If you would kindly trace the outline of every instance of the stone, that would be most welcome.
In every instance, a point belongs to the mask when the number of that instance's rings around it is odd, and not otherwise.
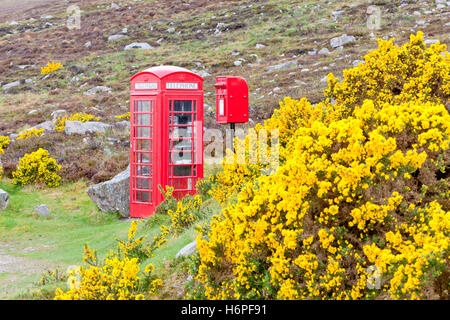
[[[21,84],[20,80],[19,80],[3,85],[3,90],[5,90],[5,91],[12,88],[17,86]]]
[[[242,61],[241,60],[238,60],[234,61],[233,65],[234,63],[234,66],[241,66],[242,65]]]
[[[108,181],[91,186],[86,192],[91,199],[99,208],[102,212],[119,212],[122,217],[129,217],[129,192],[130,170],[129,165],[126,170],[118,174],[112,179]]]
[[[3,210],[7,208],[9,203],[9,194],[5,191],[1,189],[0,190],[0,210]]]
[[[84,91],[84,95],[93,95],[99,92],[110,92],[111,90],[111,88],[103,86],[96,86],[90,89],[85,92]]]
[[[88,48],[92,46],[92,45],[91,41],[86,42],[84,45],[87,49]]]
[[[429,45],[434,44],[438,42],[439,42],[439,40],[433,39],[428,39],[423,42],[427,45]]]
[[[265,45],[261,44],[259,44],[259,43],[255,45],[256,50],[257,49],[260,49],[266,47]]]
[[[168,31],[166,32],[170,33],[174,33],[176,29],[173,27],[170,28],[166,30]]]
[[[271,66],[270,65],[267,69],[266,67],[266,71],[270,72],[271,71],[277,70],[281,70],[293,68],[298,66],[298,62],[296,61],[289,61],[284,63],[283,63]]]
[[[34,114],[38,112],[38,110],[34,109],[32,111],[31,109],[28,113],[28,115],[30,115]]]
[[[66,121],[65,124],[65,133],[68,134],[80,134],[93,133],[104,132],[106,129],[111,127],[111,125],[105,123],[92,121],[85,122],[77,121]]]
[[[356,41],[356,38],[352,36],[349,36],[345,34],[341,36],[333,38],[330,40],[330,44],[332,48],[337,48],[345,45],[346,44],[351,43]]]
[[[41,129],[43,128],[45,132],[50,132],[54,131],[55,127],[55,123],[54,125],[53,121],[47,121],[42,123],[41,123],[32,128],[37,129]]]
[[[115,9],[116,10],[120,9],[120,6],[117,4],[113,2],[112,4],[111,2],[111,9]]]
[[[33,211],[37,213],[38,215],[42,217],[46,217],[50,216],[50,211],[46,205],[47,204],[41,204],[41,205],[34,207]]]
[[[176,258],[178,258],[184,256],[188,256],[194,254],[197,249],[197,245],[195,240],[184,247],[176,254]]]
[[[147,50],[154,48],[153,47],[147,43],[132,43],[126,46],[125,46],[124,50],[136,49],[140,49]]]
[[[329,55],[331,53],[327,48],[323,48],[317,53],[320,54]]]
[[[128,33],[128,28],[126,27],[124,28],[123,28],[121,32],[124,34]]]
[[[113,124],[113,127],[116,128],[126,128],[130,127],[130,122],[128,121],[119,121],[121,122],[117,122]]]
[[[108,42],[115,41],[123,38],[126,37],[125,35],[121,34],[114,34],[116,35],[112,35],[108,37]]]
[[[68,113],[67,111],[63,109],[58,109],[60,110],[56,110],[51,113],[52,119],[55,120],[58,118],[61,118],[69,114]]]

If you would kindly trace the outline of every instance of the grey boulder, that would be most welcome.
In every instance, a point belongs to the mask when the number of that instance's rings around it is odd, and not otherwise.
[[[124,50],[137,49],[141,49],[148,50],[153,48],[152,46],[147,43],[132,43],[126,46],[125,46]]]
[[[102,212],[119,212],[122,217],[129,217],[129,206],[130,196],[129,192],[130,174],[130,166],[126,170],[118,174],[112,179],[108,181],[91,186],[86,192],[91,199],[99,208]]]
[[[332,48],[337,48],[345,45],[346,44],[351,43],[356,41],[356,38],[352,36],[349,36],[345,34],[341,36],[333,38],[330,40],[330,44]]]
[[[66,121],[65,124],[65,133],[68,134],[80,134],[93,133],[104,132],[106,129],[111,127],[111,125],[105,123],[92,121],[87,122],[75,121]]]
[[[33,211],[37,213],[38,215],[42,217],[46,217],[50,216],[50,211],[46,205],[44,204],[34,207]]]
[[[281,70],[293,68],[298,66],[298,65],[297,61],[291,61],[287,62],[271,66],[270,66],[265,70],[269,72],[272,71],[277,70]]]
[[[0,190],[0,210],[2,210],[6,209],[9,203],[9,194],[5,191],[1,189]]]
[[[195,240],[184,247],[176,254],[176,258],[183,256],[188,256],[194,254],[197,249],[197,245]]]

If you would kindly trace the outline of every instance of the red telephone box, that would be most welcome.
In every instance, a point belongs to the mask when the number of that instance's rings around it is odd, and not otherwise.
[[[153,215],[155,208],[163,201],[163,197],[157,185],[174,187],[173,197],[179,199],[188,194],[194,194],[196,182],[203,178],[203,78],[186,69],[172,66],[160,66],[147,69],[131,77],[130,112],[131,131],[130,170],[130,217],[146,217]]]

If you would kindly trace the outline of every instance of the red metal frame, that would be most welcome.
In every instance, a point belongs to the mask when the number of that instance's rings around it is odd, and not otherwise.
[[[187,194],[195,194],[195,183],[203,177],[203,78],[182,67],[162,66],[144,70],[131,78],[130,111],[131,132],[130,167],[130,216],[143,218],[153,215],[155,209],[163,200],[163,196],[157,186],[174,186],[174,195],[178,200]]]

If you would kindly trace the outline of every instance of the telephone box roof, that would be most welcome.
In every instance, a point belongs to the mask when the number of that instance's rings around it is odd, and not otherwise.
[[[132,80],[137,76],[144,73],[152,74],[159,78],[160,79],[162,79],[167,76],[176,73],[188,73],[193,75],[197,77],[201,80],[205,80],[200,76],[193,72],[187,69],[181,67],[173,66],[158,66],[154,67],[148,68],[140,72],[133,76],[130,80]]]

